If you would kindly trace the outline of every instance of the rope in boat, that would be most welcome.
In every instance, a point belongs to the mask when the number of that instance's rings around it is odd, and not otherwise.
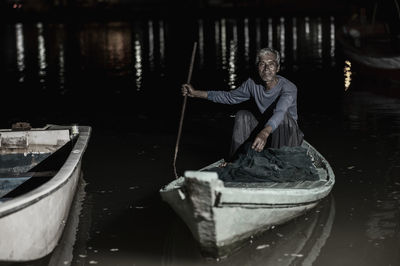
[[[185,111],[187,99],[187,95],[185,95],[182,107],[180,121],[178,132],[177,140],[176,142],[174,159],[173,163],[175,178],[177,179],[178,177],[176,169],[176,161],[178,150],[180,140],[181,136],[183,122]],[[195,42],[193,48],[189,70],[187,81],[187,85],[188,84],[190,83],[193,69],[194,62],[196,51],[197,46],[197,42]]]

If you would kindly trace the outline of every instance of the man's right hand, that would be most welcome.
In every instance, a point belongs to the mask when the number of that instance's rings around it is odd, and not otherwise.
[[[183,84],[182,87],[182,95],[184,96],[195,97],[195,90],[191,84]]]
[[[183,84],[182,87],[182,95],[185,96],[201,98],[207,99],[207,91],[195,90],[191,84]]]

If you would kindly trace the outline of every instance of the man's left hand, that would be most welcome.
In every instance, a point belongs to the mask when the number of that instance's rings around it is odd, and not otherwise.
[[[265,128],[258,133],[252,145],[252,149],[253,149],[258,152],[262,151],[264,148],[267,142],[268,137],[270,134],[270,130],[267,126],[267,128]]]

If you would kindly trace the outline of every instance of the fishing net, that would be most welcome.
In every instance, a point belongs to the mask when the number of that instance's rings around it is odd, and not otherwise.
[[[259,152],[254,151],[251,147],[251,142],[245,146],[244,152],[238,155],[237,159],[223,167],[219,167],[209,170],[216,171],[218,174],[219,178],[225,182],[291,182],[307,180],[318,180],[319,178],[317,170],[313,164],[310,156],[307,155],[307,150],[301,146],[291,147],[284,146],[278,149],[274,148],[269,148]]]

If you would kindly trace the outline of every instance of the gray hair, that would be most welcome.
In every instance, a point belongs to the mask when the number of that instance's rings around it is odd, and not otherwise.
[[[280,55],[279,51],[276,50],[272,48],[262,48],[262,49],[258,51],[256,58],[256,65],[258,65],[260,61],[260,57],[267,54],[274,54],[275,56],[275,60],[277,64],[278,68],[280,65]]]

